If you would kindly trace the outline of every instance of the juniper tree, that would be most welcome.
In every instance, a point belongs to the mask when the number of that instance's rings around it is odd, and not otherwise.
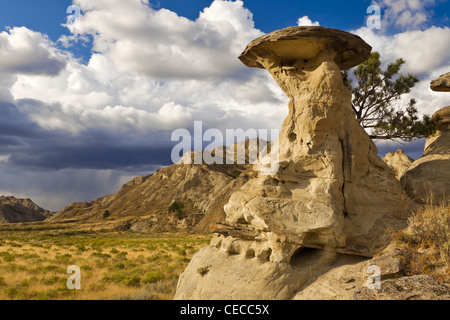
[[[409,73],[407,75],[399,74],[401,67],[405,64],[405,60],[400,58],[394,62],[388,64],[385,70],[381,69],[380,53],[376,52],[372,52],[370,58],[353,70],[353,74],[357,85],[353,87],[353,82],[350,78],[348,70],[344,72],[344,83],[348,88],[352,94],[352,106],[357,119],[362,127],[369,130],[369,134],[372,139],[399,139],[410,141],[414,139],[426,137],[434,132],[437,119],[431,119],[429,115],[424,115],[422,119],[419,119],[415,99],[411,99],[407,105],[399,106],[395,106],[394,102],[400,99],[402,95],[410,92],[410,91],[419,80],[416,76]]]

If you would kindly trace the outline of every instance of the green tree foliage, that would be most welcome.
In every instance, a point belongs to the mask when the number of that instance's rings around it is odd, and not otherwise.
[[[105,210],[103,214],[103,219],[108,219],[106,218],[110,217],[111,214],[109,210]]]
[[[406,106],[394,107],[393,103],[399,99],[402,95],[410,92],[411,88],[419,81],[417,77],[411,74],[405,75],[399,74],[401,67],[405,64],[405,60],[401,58],[392,63],[388,64],[385,70],[381,69],[380,53],[376,52],[372,52],[370,58],[353,70],[353,74],[357,84],[355,87],[349,76],[348,70],[344,72],[344,83],[348,88],[352,94],[352,106],[357,119],[362,127],[369,130],[371,139],[399,139],[410,141],[414,139],[426,137],[435,132],[436,123],[438,119],[432,119],[427,114],[420,120],[417,114],[416,100],[412,98]]]
[[[169,213],[174,212],[175,212],[175,214],[178,219],[182,219],[184,216],[183,210],[184,206],[184,204],[180,201],[174,201],[169,207],[168,209]]]

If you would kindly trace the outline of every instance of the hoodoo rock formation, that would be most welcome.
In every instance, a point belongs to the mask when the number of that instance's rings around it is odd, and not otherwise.
[[[216,225],[216,234],[209,245],[198,252],[180,277],[175,299],[288,299],[293,297],[305,281],[319,268],[331,263],[342,253],[370,257],[375,251],[385,247],[389,239],[385,236],[386,230],[404,227],[410,201],[404,194],[398,181],[388,167],[377,155],[377,148],[355,118],[351,105],[351,94],[343,84],[341,71],[357,65],[369,58],[371,47],[358,36],[339,30],[315,26],[311,27],[291,27],[270,33],[251,42],[239,58],[246,66],[267,69],[289,98],[289,113],[282,125],[277,148],[273,146],[271,152],[279,152],[279,170],[275,173],[252,178],[233,194],[225,206],[226,222]]]
[[[450,105],[439,110],[433,114],[432,118],[439,117],[435,134],[427,138],[423,156],[412,163],[410,167],[401,178],[401,182],[407,192],[415,200],[420,203],[424,203],[431,200],[436,203],[444,202],[449,203],[450,184]]]
[[[401,177],[404,173],[411,165],[414,161],[414,159],[413,159],[408,156],[400,149],[393,153],[387,153],[383,159],[382,157],[382,159],[389,167],[395,175],[397,179],[400,179]]]
[[[401,178],[401,182],[408,194],[421,204],[431,200],[435,203],[449,203],[450,185],[450,105],[439,110],[433,114],[432,118],[438,117],[436,132],[434,135],[427,137],[423,156],[414,162]],[[450,72],[431,81],[430,88],[434,91],[440,92],[445,91],[450,92]]]

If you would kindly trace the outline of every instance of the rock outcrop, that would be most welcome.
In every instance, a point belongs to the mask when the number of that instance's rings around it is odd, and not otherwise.
[[[414,159],[413,159],[408,156],[400,149],[393,153],[387,153],[382,159],[389,167],[395,175],[399,181],[401,177],[404,173],[411,165],[414,161]]]
[[[432,275],[421,274],[407,276],[402,268],[402,264],[395,252],[395,246],[389,246],[378,256],[369,260],[365,260],[357,257],[339,256],[333,264],[326,266],[319,270],[318,275],[313,274],[292,299],[296,300],[450,300],[450,284],[438,280]],[[369,267],[374,266],[379,268],[379,287],[369,288],[367,283],[373,283],[370,278],[374,274],[374,270]]]
[[[52,216],[53,213],[38,206],[34,202],[29,199],[19,199],[12,196],[0,196],[0,223],[14,223],[27,222],[42,221]]]
[[[343,83],[341,71],[359,64],[369,57],[372,48],[357,36],[339,30],[320,27],[290,27],[264,36],[251,42],[239,58],[247,66],[267,69],[289,98],[289,114],[283,123],[278,143],[272,146],[271,153],[278,152],[278,172],[253,177],[231,196],[229,202],[225,205],[226,223],[218,225],[217,234],[208,246],[198,252],[180,277],[175,299],[290,299],[312,273],[335,260],[338,254],[352,254],[368,256],[387,245],[386,229],[404,227],[410,199],[404,195],[399,183],[388,167],[377,155],[377,148],[356,120],[351,107],[351,95]]]
[[[401,178],[401,182],[408,194],[419,203],[424,203],[428,201],[449,203],[450,183],[450,105],[439,110],[433,114],[432,118],[439,117],[437,124],[437,130],[435,134],[427,138],[425,146],[424,155],[420,158],[412,163],[410,167]]]
[[[444,74],[437,78],[430,82],[430,88],[434,91],[450,92],[450,72],[445,74]]]
[[[239,161],[244,164],[196,164],[187,164],[189,159],[193,159],[195,151],[184,154],[179,163],[158,170],[153,174],[135,178],[125,184],[114,194],[105,196],[90,202],[72,203],[54,215],[49,221],[54,222],[69,220],[84,222],[96,222],[134,217],[140,218],[131,220],[129,227],[134,232],[154,232],[177,231],[183,230],[198,233],[209,233],[212,225],[225,219],[224,206],[228,201],[232,193],[245,183],[253,173],[251,164]],[[227,148],[240,148],[244,149],[244,160],[248,158],[248,143],[240,142]],[[181,211],[168,212],[168,209],[174,201],[181,203],[183,207]],[[105,210],[109,213],[110,217],[104,218]]]

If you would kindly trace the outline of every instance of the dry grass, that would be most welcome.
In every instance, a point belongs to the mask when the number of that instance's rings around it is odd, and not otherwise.
[[[408,275],[427,274],[436,276],[438,279],[446,282],[450,281],[450,207],[445,204],[436,205],[432,201],[428,201],[428,203],[420,208],[410,217],[409,221],[408,228],[399,232],[393,234],[397,244],[397,251],[401,261],[404,273]]]
[[[148,235],[128,233],[84,233],[68,235],[62,232],[44,230],[42,231],[2,231],[0,238],[0,299],[49,300],[72,299],[77,300],[122,299],[172,299],[178,278],[195,252],[209,241],[208,237],[185,235],[154,234]],[[78,265],[81,269],[81,290],[68,290],[66,282],[70,275],[65,272],[70,265]]]

